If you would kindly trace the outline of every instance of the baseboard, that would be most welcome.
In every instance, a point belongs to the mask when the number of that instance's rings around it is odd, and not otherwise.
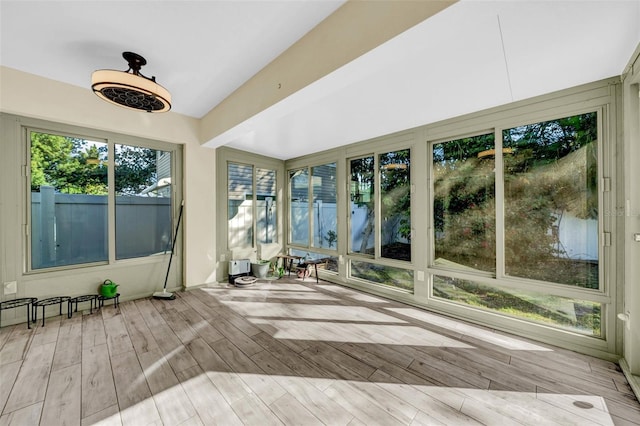
[[[628,364],[624,358],[619,359],[619,364],[637,399],[640,401],[640,376],[632,374]]]
[[[182,287],[181,290],[186,291],[190,291],[195,289],[204,288],[214,285],[221,285],[220,283],[214,282],[212,283],[205,283],[197,285],[193,285],[186,287]]]

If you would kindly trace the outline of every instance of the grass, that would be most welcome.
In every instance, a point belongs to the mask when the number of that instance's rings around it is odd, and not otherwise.
[[[434,295],[449,300],[488,310],[494,311],[519,318],[567,329],[584,334],[595,336],[601,336],[601,308],[599,303],[584,301],[537,293],[529,293],[512,290],[505,290],[476,284],[472,282],[444,277],[437,277],[434,283]]]
[[[598,303],[533,292],[496,288],[469,281],[437,276],[434,281],[434,296],[455,302],[527,320],[573,331],[597,337],[601,336],[601,305]],[[351,261],[351,276],[379,284],[414,292],[414,279],[412,270],[391,267],[363,261]],[[598,265],[581,261],[573,262],[559,258],[547,274],[550,282],[573,282],[569,285],[590,288],[598,288]]]

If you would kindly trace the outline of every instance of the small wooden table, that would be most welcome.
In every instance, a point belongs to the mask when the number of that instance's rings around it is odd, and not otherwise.
[[[317,268],[318,264],[325,264],[329,261],[325,257],[324,259],[310,260],[306,260],[302,263],[299,264],[297,268],[300,269],[304,269],[305,273],[303,273],[303,282],[306,277],[306,272],[306,271],[309,266],[314,266],[315,273],[316,279],[316,283],[319,283],[318,273],[318,269]]]
[[[281,258],[282,260],[282,265],[285,270],[288,270],[289,276],[290,276],[293,265],[294,260],[299,262],[302,257],[303,256],[285,255],[278,255],[275,257],[279,260],[275,262],[277,263]],[[287,260],[288,262],[288,267],[287,264]]]

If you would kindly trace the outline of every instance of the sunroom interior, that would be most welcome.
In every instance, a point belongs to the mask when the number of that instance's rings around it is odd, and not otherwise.
[[[179,108],[179,93],[174,93],[176,110],[161,115],[121,110],[96,98],[89,88],[40,71],[10,52],[29,47],[6,34],[17,30],[16,13],[30,13],[18,2],[3,2],[0,81],[1,143],[0,260],[1,299],[88,294],[107,278],[119,284],[123,301],[148,297],[165,283],[172,292],[227,284],[231,259],[274,260],[279,253],[322,262],[318,279],[621,364],[637,396],[640,392],[640,119],[640,3],[634,1],[534,2],[396,2],[334,2],[325,19],[258,71],[205,112]],[[45,202],[74,204],[97,193],[70,189],[63,195],[35,174],[39,144],[58,138],[81,145],[87,161],[93,151],[102,170],[103,201],[88,201],[83,214],[47,213]],[[154,182],[133,187],[117,170],[138,170],[128,156],[143,151],[155,171]],[[172,267],[165,278],[168,251],[182,202],[185,210]],[[2,310],[2,326],[24,322],[22,311]],[[64,251],[59,240],[66,231],[71,250]]]

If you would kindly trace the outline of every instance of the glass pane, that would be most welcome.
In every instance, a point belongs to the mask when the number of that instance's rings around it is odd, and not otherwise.
[[[147,148],[115,144],[115,189],[116,255],[117,259],[140,257],[169,252],[172,244],[171,193],[171,153]]]
[[[351,276],[375,283],[393,287],[413,292],[414,284],[414,279],[412,270],[398,268],[361,261],[351,260]]]
[[[317,166],[312,168],[313,196],[313,229],[314,237],[312,243],[312,247],[322,247],[337,250],[337,203],[336,180],[336,164],[332,163],[325,165]]]
[[[434,202],[433,211],[435,252],[434,265],[463,270],[496,271],[495,220],[494,134],[485,134],[436,144],[432,146],[433,160]]]
[[[364,157],[365,158],[355,159],[350,161],[350,198],[351,202],[350,209],[351,213],[350,220],[351,235],[350,244],[350,252],[374,255],[375,233],[374,186],[374,156]]]
[[[290,206],[290,221],[291,243],[305,246],[309,246],[309,179],[309,174],[308,169],[302,169],[289,172],[291,201]]]
[[[256,168],[256,175],[257,199],[256,205],[257,211],[257,237],[258,243],[271,243],[278,242],[277,223],[276,176],[276,171],[258,168]]]
[[[410,149],[386,153],[379,156],[379,160],[381,203],[381,257],[409,261],[411,260],[411,221],[410,164]]]
[[[253,247],[253,167],[249,165],[230,163],[228,165],[228,229],[228,248],[234,248]]]
[[[598,216],[597,113],[590,113],[504,130],[503,134],[505,151],[505,261],[506,273],[510,275],[595,289],[599,288],[598,273]]]
[[[324,269],[331,272],[338,273],[338,256],[332,256],[322,253],[312,252],[303,250],[295,249],[291,249],[290,254],[294,256],[300,256],[304,259],[300,261],[303,262],[307,259],[316,260],[324,260],[327,262],[318,265],[318,269]],[[313,272],[312,270],[312,276],[315,276]]]
[[[107,144],[105,143],[51,134],[30,132],[31,202],[31,268],[35,269],[87,263],[108,260],[107,203],[108,186],[107,169]]]
[[[478,308],[502,313],[523,319],[556,327],[592,336],[601,336],[601,317],[602,307],[600,303],[563,297],[527,290],[520,290],[483,285],[471,281],[440,276],[434,276],[433,289],[433,296]]]

